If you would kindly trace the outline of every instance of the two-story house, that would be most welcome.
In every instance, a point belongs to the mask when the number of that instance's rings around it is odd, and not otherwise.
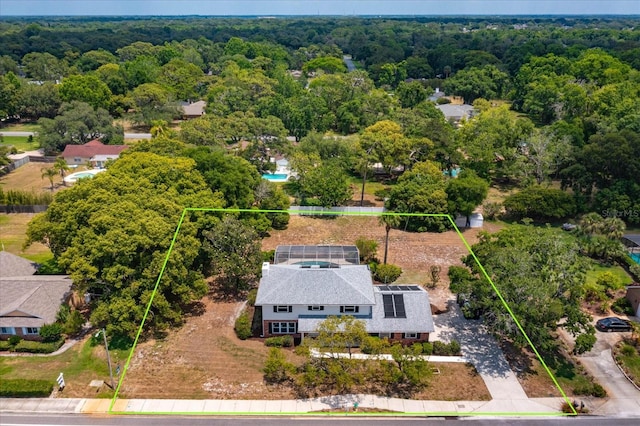
[[[428,341],[430,333],[435,331],[427,292],[418,285],[374,285],[368,266],[358,264],[357,249],[353,246],[281,246],[276,249],[275,264],[264,263],[255,304],[262,307],[262,333],[265,337],[288,334],[300,339],[314,334],[318,324],[329,316],[351,315],[363,321],[369,334],[397,341]]]

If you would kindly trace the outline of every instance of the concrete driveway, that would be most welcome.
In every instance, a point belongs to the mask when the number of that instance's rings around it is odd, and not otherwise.
[[[609,333],[596,331],[597,341],[592,350],[578,357],[584,367],[607,391],[609,397],[602,405],[592,407],[592,413],[602,415],[613,415],[627,417],[640,415],[640,392],[624,375],[617,366],[612,356],[612,347],[624,337],[631,334],[615,332]]]
[[[474,365],[484,381],[491,395],[493,400],[522,400],[528,398],[517,378],[508,364],[504,355],[495,339],[487,333],[486,329],[480,320],[468,320],[464,318],[455,300],[448,300],[448,312],[434,316],[435,331],[432,335],[433,339],[448,342],[456,339],[461,345],[462,354]]]

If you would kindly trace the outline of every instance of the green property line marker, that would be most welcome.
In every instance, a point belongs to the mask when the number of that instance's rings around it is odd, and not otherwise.
[[[231,209],[217,208],[184,208],[178,223],[151,296],[146,308],[131,349],[110,404],[107,413],[117,415],[130,415],[134,414],[149,415],[239,415],[267,415],[280,416],[285,415],[308,416],[413,416],[417,415],[440,416],[523,416],[574,416],[578,414],[573,405],[514,314],[512,310],[456,225],[452,217],[446,214],[399,213],[391,212],[354,211],[340,212],[321,210],[317,211],[301,210],[286,210]],[[286,213],[294,215],[360,216],[389,216],[412,217],[439,217],[448,219],[468,251],[471,255],[509,314],[524,337],[565,401],[572,409],[572,413],[548,412],[473,412],[469,413],[449,412],[376,413],[356,413],[352,412],[332,413],[267,412],[263,413],[247,412],[141,412],[113,411],[114,407],[147,318],[172,251],[187,213],[193,212],[231,213]]]

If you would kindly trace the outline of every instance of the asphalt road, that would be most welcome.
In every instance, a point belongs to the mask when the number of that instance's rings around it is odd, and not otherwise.
[[[49,414],[39,415],[32,415],[1,413],[0,420],[0,426],[20,426],[24,425],[43,426],[55,426],[59,425],[80,426],[175,426],[207,425],[220,426],[226,425],[243,426],[254,426],[258,424],[262,426],[290,426],[302,424],[312,426],[329,425],[333,426],[374,425],[385,425],[389,424],[408,425],[467,425],[471,424],[484,426],[509,425],[516,424],[526,426],[568,425],[617,426],[638,426],[639,418],[617,418],[589,417],[569,418],[563,417],[555,418],[466,418],[456,419],[434,418],[407,418],[389,417],[375,418],[337,417],[319,418],[297,417],[266,417],[236,418],[228,417],[224,418],[187,416],[110,416],[62,415]]]

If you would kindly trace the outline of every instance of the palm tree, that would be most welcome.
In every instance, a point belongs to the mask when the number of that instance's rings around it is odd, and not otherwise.
[[[389,237],[389,233],[392,227],[397,227],[400,223],[400,217],[396,215],[388,214],[384,214],[379,217],[379,223],[385,226],[385,244],[384,253],[383,264],[387,264],[388,244]]]
[[[66,186],[66,181],[64,180],[66,173],[67,172],[71,170],[64,159],[65,158],[59,157],[58,157],[54,163],[52,168],[57,172],[55,173],[59,173],[62,179],[64,185]]]
[[[54,177],[58,175],[58,171],[53,168],[46,168],[46,167],[41,169],[41,175],[42,179],[47,178],[49,179],[51,186],[51,190],[53,193],[54,187]]]
[[[601,232],[608,238],[614,240],[619,240],[623,236],[626,229],[626,225],[624,221],[616,217],[609,217],[603,220]]]
[[[151,120],[151,127],[150,132],[153,138],[159,138],[165,136],[169,136],[171,132],[167,121],[163,120]]]
[[[596,213],[591,212],[583,216],[580,222],[580,229],[583,234],[588,235],[600,234],[602,230],[603,220],[602,216]]]

